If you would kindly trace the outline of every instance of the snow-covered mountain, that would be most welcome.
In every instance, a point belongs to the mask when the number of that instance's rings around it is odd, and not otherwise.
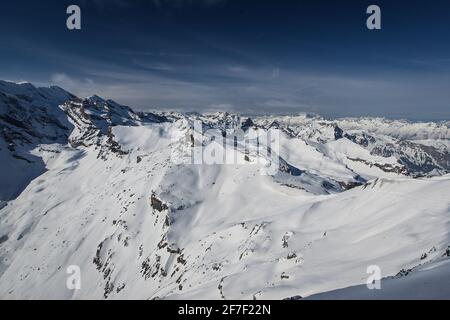
[[[450,123],[415,123],[368,118],[327,120],[317,116],[273,116],[250,118],[226,113],[202,114],[167,112],[143,113],[97,96],[81,99],[58,87],[36,88],[30,83],[0,82],[0,298],[117,299],[126,298],[149,299],[280,299],[298,296],[305,297],[324,292],[367,283],[367,266],[378,265],[384,277],[414,274],[418,269],[446,262],[450,253]],[[193,164],[191,160],[198,145],[225,156],[232,154],[235,161],[227,164],[213,163]],[[78,265],[81,271],[81,290],[69,290],[66,285],[67,266]],[[269,132],[277,133],[277,149],[259,138]],[[448,268],[441,268],[433,276],[448,276]],[[275,164],[278,170],[267,175],[267,168]],[[439,288],[440,292],[450,299],[450,291]]]

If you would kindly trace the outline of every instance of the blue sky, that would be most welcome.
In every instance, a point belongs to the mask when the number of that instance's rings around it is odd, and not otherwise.
[[[27,80],[38,85],[57,84],[80,96],[98,94],[141,110],[156,109],[170,109],[203,111],[226,110],[250,114],[314,112],[328,117],[369,116],[431,120],[450,119],[450,2],[443,0],[350,1],[226,0],[152,0],[31,1],[2,1],[0,15],[0,79],[17,81]],[[82,8],[82,31],[68,31],[65,25],[66,7],[76,3]],[[382,30],[370,31],[366,28],[366,7],[377,3],[382,9]]]

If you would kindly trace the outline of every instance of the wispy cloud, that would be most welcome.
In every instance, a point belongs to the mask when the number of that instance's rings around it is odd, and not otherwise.
[[[250,114],[312,112],[330,116],[369,115],[400,115],[406,108],[416,113],[418,117],[426,117],[425,105],[431,100],[444,113],[450,93],[443,97],[442,93],[446,88],[447,79],[413,79],[399,76],[382,79],[373,79],[368,77],[323,73],[310,73],[286,70],[274,77],[274,69],[268,68],[241,67],[237,69],[226,66],[186,66],[176,71],[156,72],[150,68],[140,70],[117,67],[84,69],[84,77],[75,77],[60,73],[52,76],[52,81],[82,96],[97,94],[113,99],[141,110],[162,109],[174,109],[188,111],[230,111]],[[178,77],[189,72],[190,77]],[[233,78],[228,78],[231,73]]]
[[[50,79],[50,83],[54,85],[60,86],[66,90],[78,93],[88,92],[94,88],[95,84],[93,80],[88,78],[82,79],[73,78],[65,73],[56,73],[51,75]]]

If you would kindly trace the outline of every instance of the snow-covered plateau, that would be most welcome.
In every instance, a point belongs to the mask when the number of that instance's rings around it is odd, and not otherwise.
[[[337,299],[369,299],[450,298],[450,122],[424,123],[376,118],[352,118],[329,120],[313,115],[244,117],[226,113],[135,112],[130,108],[96,96],[82,99],[58,87],[38,88],[31,84],[0,81],[0,299],[284,299],[288,298]],[[233,151],[239,161],[226,164],[194,164],[174,158],[189,158],[197,144],[227,154]],[[381,272],[381,290],[369,290],[366,286],[368,266],[377,266]],[[273,149],[253,137],[273,129],[279,134],[278,148]],[[72,265],[80,269],[80,289],[67,286]],[[279,166],[277,172],[267,175],[263,171],[274,162]],[[200,122],[203,134],[198,142],[194,122]],[[213,132],[228,138],[239,131],[242,139],[219,139]]]

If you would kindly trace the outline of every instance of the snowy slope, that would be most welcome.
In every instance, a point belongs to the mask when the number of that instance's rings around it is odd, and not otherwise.
[[[448,145],[437,140],[449,139],[447,132],[436,140],[431,134],[425,138],[433,149],[423,149],[433,169],[411,165],[415,152],[406,160],[397,156],[402,152],[407,154],[398,137],[386,131],[379,133],[359,127],[341,129],[341,123],[307,116],[249,119],[224,113],[209,114],[137,113],[128,107],[94,96],[83,100],[57,90],[53,103],[44,103],[35,98],[35,90],[48,93],[50,89],[39,89],[25,85],[2,83],[0,94],[5,97],[1,122],[2,132],[15,132],[1,137],[2,180],[32,171],[36,173],[20,179],[22,185],[13,179],[3,183],[0,211],[0,298],[7,299],[157,299],[281,299],[299,295],[303,297],[366,283],[368,265],[379,265],[385,277],[397,275],[401,269],[417,272],[418,266],[445,260],[450,240],[450,176],[435,158],[448,156]],[[227,155],[232,153],[239,161],[233,164],[210,164],[196,165],[174,160],[189,159],[195,134],[193,124],[195,120],[201,121],[203,129],[211,129],[197,142]],[[278,153],[256,153],[256,136],[271,128],[280,133]],[[82,283],[80,291],[66,289],[67,266],[80,266]],[[245,150],[243,143],[228,139],[223,143],[218,142],[223,133],[232,134],[242,130],[250,142],[249,150]],[[385,155],[372,152],[374,146],[393,144],[397,153]],[[267,165],[279,163],[279,172],[267,175]],[[4,115],[28,120],[26,129]],[[27,111],[40,106],[48,118]],[[18,155],[34,160],[33,164],[13,156]],[[401,140],[426,146],[417,140]],[[39,163],[40,171],[32,170]]]
[[[61,143],[65,144],[67,140],[67,134],[72,129],[65,115],[57,106],[67,100],[75,98],[71,94],[58,87],[44,88],[37,88],[27,82],[19,84],[8,82],[0,81],[0,164],[0,201],[8,200],[17,197],[30,181],[45,172],[45,165],[40,158],[30,154],[31,150],[36,148],[41,144]]]
[[[450,260],[448,260],[438,262],[417,268],[415,271],[407,276],[399,276],[382,279],[381,284],[381,290],[368,290],[365,285],[351,287],[314,295],[306,299],[315,300],[418,300],[448,300],[450,296]]]

